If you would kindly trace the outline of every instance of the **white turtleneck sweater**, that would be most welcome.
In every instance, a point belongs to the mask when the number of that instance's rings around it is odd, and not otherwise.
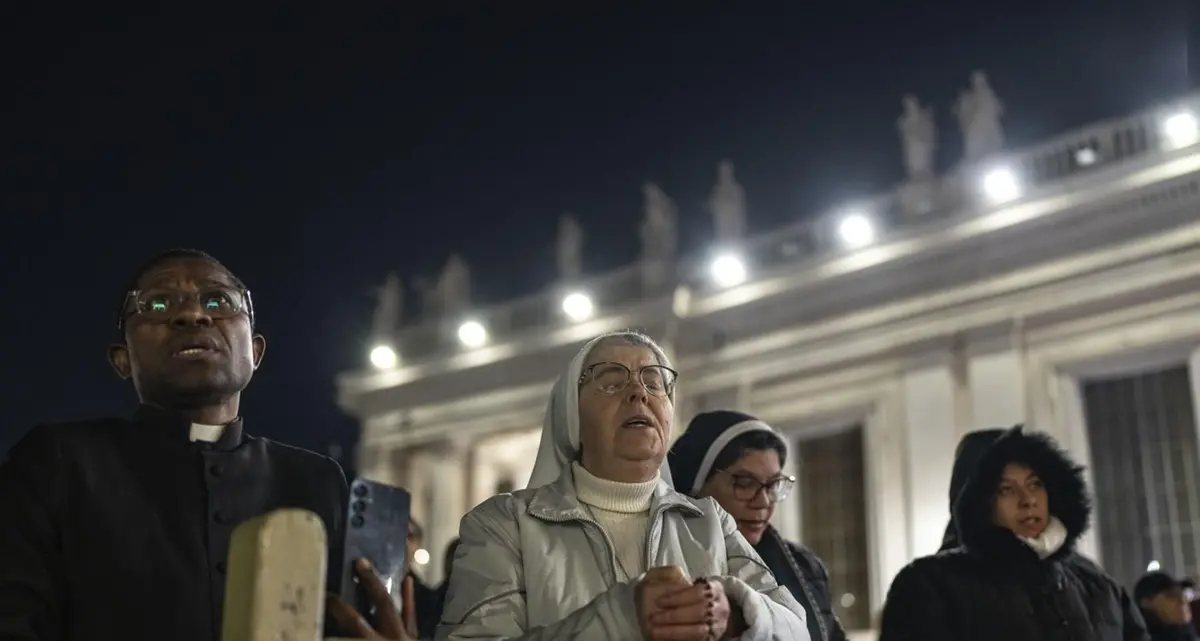
[[[658,477],[642,483],[624,483],[598,478],[577,463],[573,463],[572,468],[577,496],[607,534],[614,547],[618,562],[618,580],[629,581],[646,571],[646,540],[648,528],[649,511],[654,490],[658,482]]]
[[[1058,552],[1065,543],[1069,535],[1065,526],[1057,517],[1051,516],[1048,525],[1039,536],[1034,538],[1017,537],[1035,551],[1040,559],[1045,559]]]

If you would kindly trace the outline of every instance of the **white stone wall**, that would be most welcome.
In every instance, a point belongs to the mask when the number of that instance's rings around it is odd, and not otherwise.
[[[955,445],[960,433],[971,424],[959,425],[955,412],[956,403],[964,396],[963,383],[956,375],[950,362],[932,364],[903,374],[905,470],[908,480],[904,503],[908,518],[906,556],[913,557],[933,553],[939,548],[948,516],[948,492],[950,469],[946,462],[952,461]]]

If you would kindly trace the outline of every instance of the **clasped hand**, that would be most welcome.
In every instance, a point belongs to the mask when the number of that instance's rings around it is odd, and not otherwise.
[[[636,596],[639,622],[645,641],[714,641],[725,638],[729,626],[731,611],[730,604],[721,584],[713,580],[688,581],[682,569],[676,566],[652,568],[637,587]]]

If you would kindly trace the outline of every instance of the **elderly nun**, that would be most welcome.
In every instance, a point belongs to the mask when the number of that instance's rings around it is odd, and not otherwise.
[[[788,590],[779,586],[730,516],[711,499],[693,499],[675,491],[664,463],[672,430],[676,375],[661,348],[646,335],[620,331],[593,339],[573,358],[552,391],[535,466],[527,489],[490,498],[465,516],[438,638],[445,640],[698,640],[809,641],[804,611]]]

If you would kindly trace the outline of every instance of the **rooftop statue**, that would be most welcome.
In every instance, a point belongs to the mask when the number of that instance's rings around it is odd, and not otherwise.
[[[981,71],[974,71],[971,76],[969,89],[961,93],[955,111],[958,118],[964,142],[964,157],[967,162],[975,161],[1000,151],[1004,146],[1004,137],[1001,122],[1004,112],[1004,106],[991,87],[986,74]]]
[[[903,111],[896,124],[902,142],[904,162],[908,177],[912,182],[924,182],[934,178],[934,161],[936,146],[936,129],[932,106],[921,106],[919,99],[914,94],[905,95],[902,101]]]
[[[371,330],[372,335],[376,340],[391,339],[398,330],[402,322],[403,306],[403,282],[395,272],[390,272],[376,292],[377,303],[373,316]]]
[[[678,211],[676,205],[666,193],[654,183],[646,183],[643,188],[644,204],[644,216],[640,231],[642,246],[642,256],[644,260],[656,261],[673,259],[676,253],[678,232],[677,227]]]
[[[434,291],[437,303],[439,315],[446,316],[463,312],[468,308],[470,301],[470,271],[464,259],[456,253],[450,256],[437,281]]]
[[[709,209],[713,216],[717,242],[734,242],[739,240],[745,235],[746,216],[745,191],[736,179],[733,162],[724,159],[718,166],[718,177],[709,201]]]
[[[557,239],[556,254],[557,266],[559,277],[565,280],[576,279],[582,275],[582,263],[583,229],[571,214],[564,214],[560,219]]]

